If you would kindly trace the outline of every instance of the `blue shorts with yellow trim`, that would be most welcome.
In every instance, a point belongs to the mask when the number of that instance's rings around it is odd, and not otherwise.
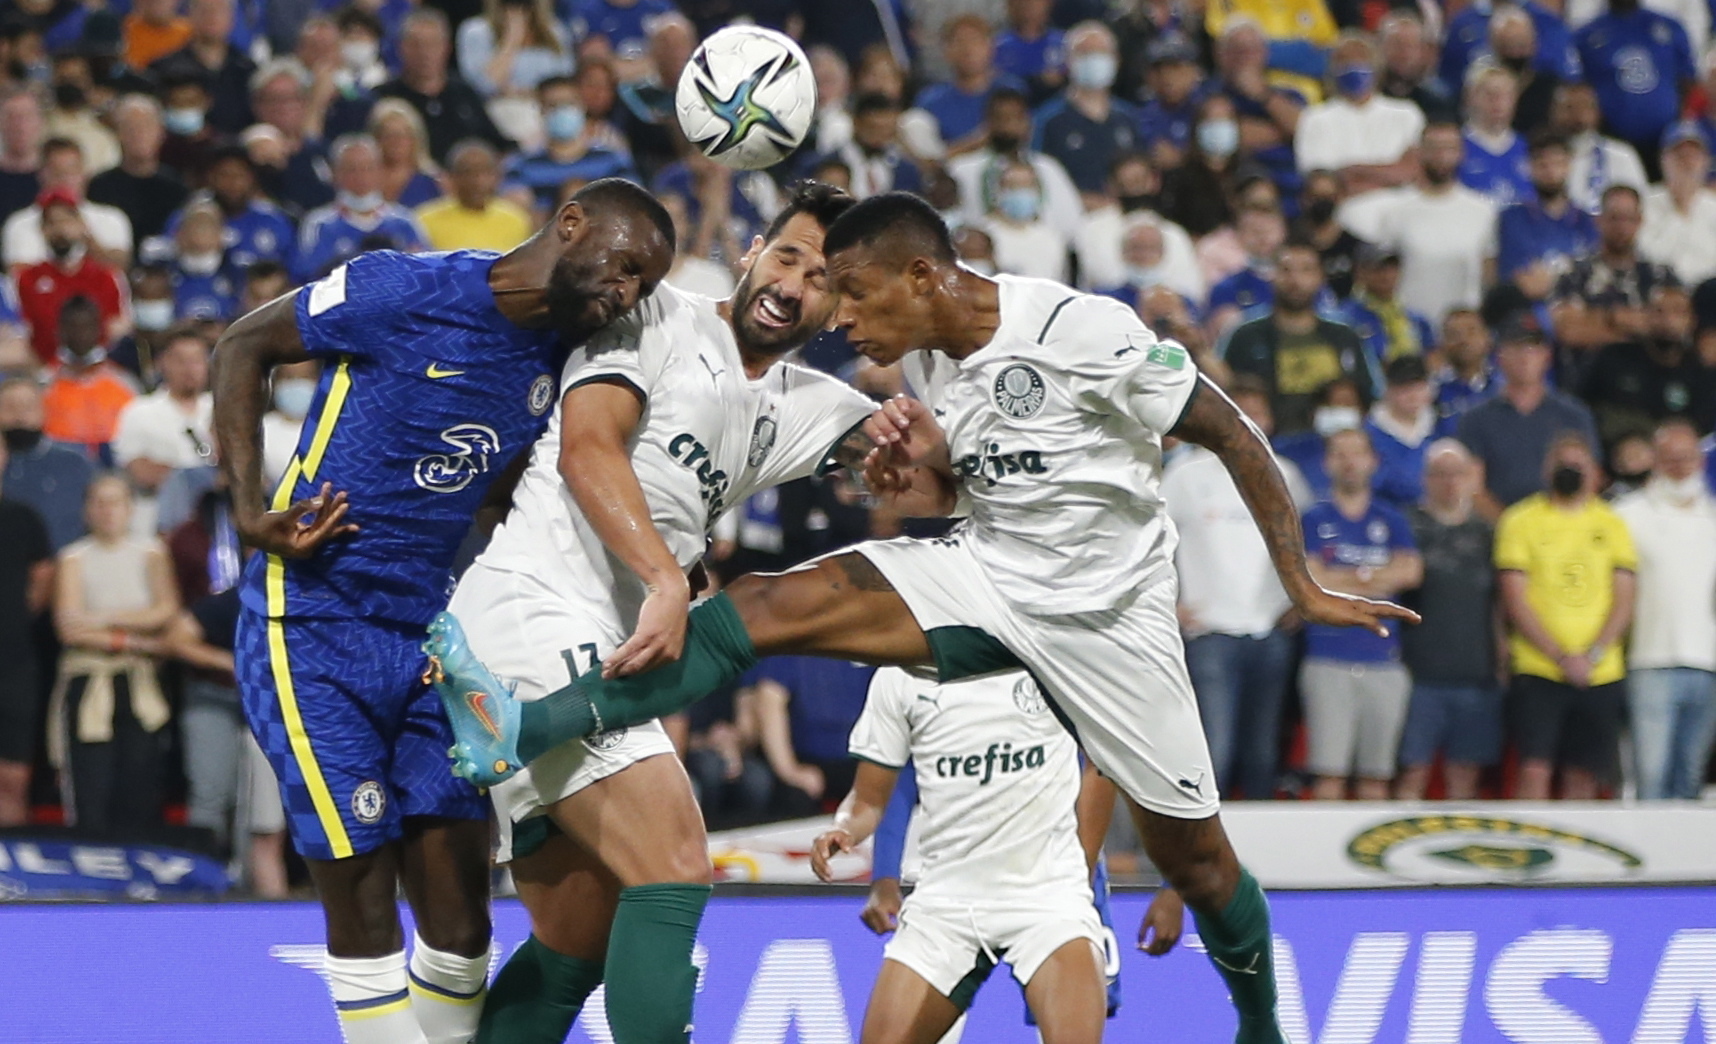
[[[305,858],[328,860],[366,853],[402,836],[402,820],[411,815],[483,820],[489,814],[489,802],[474,787],[452,775],[447,751],[454,741],[438,697],[423,682],[422,627],[350,619],[272,618],[246,608],[240,615],[234,651],[245,716],[279,780],[293,844]]]

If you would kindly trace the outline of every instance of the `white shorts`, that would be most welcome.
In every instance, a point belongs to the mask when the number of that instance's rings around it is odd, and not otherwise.
[[[998,642],[1035,676],[1093,763],[1143,808],[1179,819],[1203,819],[1220,811],[1215,776],[1187,667],[1175,609],[1177,582],[1170,568],[1117,609],[1057,616],[1033,616],[1020,612],[1003,598],[963,537],[957,533],[942,538],[872,541],[846,549],[868,557],[900,595],[931,642],[944,673],[955,661],[983,665],[985,646]]]
[[[1006,961],[1020,986],[1027,986],[1043,963],[1066,943],[1085,938],[1095,950],[1099,969],[1104,963],[1104,930],[1093,903],[1083,899],[1037,904],[991,902],[979,907],[937,898],[921,900],[910,896],[902,907],[894,935],[885,946],[884,957],[908,967],[964,1011],[997,963]]]
[[[450,601],[449,610],[459,619],[474,654],[524,701],[535,701],[560,688],[614,650],[625,638],[618,627],[566,602],[534,578],[475,565],[467,571]],[[536,759],[516,775],[489,790],[499,821],[498,863],[512,860],[516,825],[543,815],[555,803],[646,758],[676,751],[658,720],[560,744]]]

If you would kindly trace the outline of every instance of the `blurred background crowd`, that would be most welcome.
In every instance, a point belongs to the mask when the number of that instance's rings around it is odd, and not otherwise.
[[[208,355],[224,323],[367,249],[512,248],[587,180],[618,175],[651,186],[681,226],[672,284],[720,297],[792,180],[810,175],[866,196],[893,189],[922,193],[954,223],[960,255],[975,270],[1056,278],[1131,303],[1159,335],[1177,338],[1274,441],[1303,514],[1314,575],[1331,588],[1412,603],[1425,623],[1388,637],[1298,626],[1231,480],[1205,450],[1170,449],[1164,492],[1180,531],[1181,619],[1222,792],[1240,798],[1698,798],[1716,731],[1716,505],[1709,490],[1716,405],[1716,54],[1705,0],[688,0],[10,0],[0,9],[0,827],[64,823],[94,835],[139,836],[170,823],[249,866],[249,887],[268,896],[285,889],[278,798],[242,723],[230,670],[238,548],[209,430]],[[713,827],[828,809],[851,783],[845,738],[861,707],[870,670],[847,663],[777,658],[674,725]],[[800,152],[768,172],[733,173],[686,147],[673,116],[673,86],[701,35],[739,18],[782,29],[804,43],[820,91],[814,125]],[[920,527],[877,511],[846,481],[798,482],[741,504],[719,523],[709,557],[718,576],[782,568],[843,544]],[[270,477],[289,460],[319,377],[311,365],[279,374],[265,430]],[[879,397],[902,387],[829,335],[801,354]]]

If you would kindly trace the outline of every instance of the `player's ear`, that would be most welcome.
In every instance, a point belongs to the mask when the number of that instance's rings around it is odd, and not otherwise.
[[[562,243],[575,241],[582,236],[589,219],[581,204],[575,200],[569,200],[560,208],[555,219],[556,230]]]
[[[741,268],[745,268],[751,265],[760,254],[766,246],[765,241],[761,235],[755,235],[748,249],[741,259]]]
[[[905,275],[916,296],[924,296],[932,290],[936,281],[937,271],[928,259],[922,256],[915,256],[906,264]]]

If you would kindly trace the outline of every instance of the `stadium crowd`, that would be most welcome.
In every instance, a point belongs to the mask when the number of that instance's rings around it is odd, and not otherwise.
[[[1388,638],[1298,627],[1233,484],[1207,451],[1171,449],[1163,491],[1180,531],[1181,617],[1222,791],[1236,797],[1698,797],[1716,730],[1716,234],[1716,57],[1706,0],[1448,0],[691,0],[13,0],[0,6],[0,462],[0,828],[55,816],[90,832],[142,831],[175,807],[223,847],[248,836],[258,892],[280,891],[281,809],[239,713],[230,657],[241,560],[209,434],[208,352],[225,322],[369,249],[512,248],[584,182],[617,175],[649,185],[681,225],[672,284],[717,297],[732,292],[735,265],[796,177],[922,194],[950,219],[963,260],[978,271],[1056,278],[1131,303],[1161,336],[1176,338],[1272,438],[1302,507],[1313,572],[1327,587],[1413,603],[1425,623]],[[846,741],[870,672],[851,663],[772,660],[675,727],[715,825],[829,808],[851,783]],[[673,89],[699,38],[736,17],[783,29],[805,44],[820,93],[810,137],[770,172],[733,173],[685,145],[673,115]],[[850,482],[830,478],[758,495],[723,518],[709,551],[717,575],[782,568],[848,542],[922,527],[872,510]],[[268,474],[277,479],[295,448],[318,381],[313,363],[276,380],[266,430]],[[880,397],[903,389],[899,375],[868,366],[831,334],[802,355]]]

